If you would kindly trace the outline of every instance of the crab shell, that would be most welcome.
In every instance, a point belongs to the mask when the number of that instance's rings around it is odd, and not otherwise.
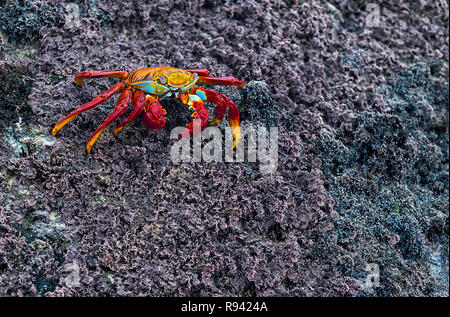
[[[180,69],[169,67],[157,67],[155,68],[146,68],[140,69],[130,74],[127,83],[133,88],[143,91],[143,92],[160,98],[174,95],[176,96],[180,93],[185,93],[195,85],[199,78],[197,73],[193,73]]]

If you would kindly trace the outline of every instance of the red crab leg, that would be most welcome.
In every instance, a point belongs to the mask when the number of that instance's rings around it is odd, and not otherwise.
[[[200,97],[196,95],[180,94],[177,98],[185,104],[189,105],[195,112],[191,115],[195,119],[200,120],[201,128],[201,132],[207,127],[209,118],[209,113],[204,105],[203,101]],[[194,120],[186,125],[186,129],[179,135],[179,138],[191,136],[194,134]]]
[[[154,131],[163,129],[165,125],[165,119],[164,115],[167,113],[165,109],[163,109],[161,105],[157,99],[151,96],[147,96],[144,108],[143,121],[144,125],[147,129],[154,130]]]
[[[133,110],[132,111],[127,118],[118,125],[116,127],[113,132],[114,137],[115,136],[130,122],[140,115],[140,114],[144,109],[145,102],[146,100],[145,94],[141,91],[136,91],[133,96],[132,102],[133,106]]]
[[[116,93],[123,90],[124,86],[123,82],[121,82],[116,84],[104,92],[97,96],[91,101],[85,104],[84,104],[64,118],[56,124],[52,130],[52,135],[56,135],[57,132],[65,125],[77,116],[83,112],[103,103]]]
[[[85,71],[87,72],[82,72],[77,74],[75,77],[75,81],[78,85],[82,85],[82,84],[85,79],[102,77],[117,78],[122,79],[124,80],[128,78],[128,73],[123,71]]]
[[[228,116],[228,120],[233,132],[233,148],[235,148],[241,137],[240,118],[239,110],[232,100],[220,93],[210,90],[197,87],[193,87],[192,91],[203,100],[213,103],[217,105],[214,111],[214,121],[212,125],[216,125],[222,121],[226,112],[227,108],[229,109]]]
[[[238,88],[242,88],[246,83],[246,82],[230,76],[228,77],[206,77],[200,76],[197,82],[198,85],[223,85],[238,86]]]
[[[88,142],[86,146],[87,153],[90,153],[91,148],[105,128],[119,117],[126,111],[128,103],[131,101],[132,95],[131,90],[124,90],[118,100],[115,107],[113,112],[109,115],[97,129],[91,137]]]
[[[200,76],[210,76],[210,72],[206,69],[187,69],[186,71],[190,72],[191,73],[196,73]]]

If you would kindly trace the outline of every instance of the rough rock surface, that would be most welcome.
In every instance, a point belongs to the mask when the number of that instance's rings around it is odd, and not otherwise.
[[[449,196],[448,75],[448,1],[379,1],[379,27],[374,27],[365,1],[271,1],[95,0],[59,1],[0,0],[0,296],[144,295],[163,296],[448,296],[448,200]],[[217,76],[234,76],[250,82],[244,89],[217,88],[239,103],[243,128],[254,124],[279,127],[278,168],[273,174],[261,174],[257,163],[172,163],[168,155],[174,141],[169,138],[171,129],[189,122],[190,112],[176,101],[164,101],[168,114],[166,129],[157,133],[145,130],[138,119],[114,138],[109,129],[100,137],[89,156],[84,153],[85,143],[113,106],[112,100],[75,118],[54,137],[49,133],[54,123],[113,84],[113,79],[88,80],[80,89],[73,82],[74,73],[91,69],[130,70],[153,65],[170,65],[182,68],[208,68]],[[366,286],[370,262],[379,265],[380,287]]]

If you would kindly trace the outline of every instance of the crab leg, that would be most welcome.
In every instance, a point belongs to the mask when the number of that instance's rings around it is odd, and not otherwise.
[[[216,125],[222,121],[224,117],[226,110],[229,109],[228,116],[228,120],[233,132],[233,148],[235,148],[241,137],[240,118],[239,110],[232,100],[220,93],[210,90],[197,87],[193,87],[192,92],[199,96],[202,100],[214,103],[216,107],[214,111],[214,121],[212,125]]]
[[[128,72],[120,71],[85,71],[87,72],[82,72],[77,74],[75,77],[75,81],[78,85],[82,85],[82,84],[85,79],[102,77],[117,78],[124,80],[128,78]]]
[[[136,91],[133,96],[132,102],[133,108],[132,112],[131,112],[127,118],[118,125],[116,127],[113,132],[114,137],[115,136],[130,122],[140,115],[140,114],[144,109],[144,107],[146,99],[145,94],[141,91]]]
[[[206,69],[187,69],[186,71],[190,72],[191,73],[196,73],[200,76],[210,76],[210,72]]]
[[[195,119],[200,120],[201,128],[201,132],[207,127],[209,118],[209,114],[206,108],[202,99],[198,95],[192,94],[179,94],[177,98],[183,102],[183,103],[188,105],[192,109],[196,111],[191,115]],[[191,136],[194,134],[194,120],[186,125],[186,129],[179,135],[179,138]]]
[[[198,85],[223,85],[238,86],[238,88],[242,88],[246,83],[246,82],[230,76],[228,77],[208,77],[200,76],[197,82]]]
[[[124,89],[124,84],[125,83],[121,82],[116,84],[104,92],[97,96],[91,101],[85,104],[84,104],[64,118],[56,124],[52,130],[52,135],[56,135],[57,132],[65,125],[77,116],[83,112],[103,103],[116,93]]]
[[[88,142],[86,146],[87,153],[90,153],[91,148],[105,128],[123,114],[126,110],[128,105],[131,100],[132,96],[132,90],[124,90],[118,100],[115,107],[113,112],[109,115],[97,129],[91,137]]]

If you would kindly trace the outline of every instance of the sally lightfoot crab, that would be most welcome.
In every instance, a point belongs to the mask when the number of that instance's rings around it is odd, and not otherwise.
[[[178,98],[182,103],[188,105],[194,112],[191,117],[200,120],[201,130],[208,126],[209,115],[203,101],[207,101],[216,104],[213,125],[220,123],[224,118],[226,110],[229,109],[228,120],[233,130],[233,149],[241,138],[240,121],[240,115],[238,109],[232,100],[220,93],[195,86],[196,85],[226,85],[242,87],[246,83],[233,77],[209,77],[210,73],[207,69],[191,69],[187,70],[170,67],[151,67],[139,69],[130,73],[122,71],[88,71],[77,74],[75,78],[76,84],[81,85],[85,79],[101,77],[118,78],[122,80],[87,103],[78,108],[56,124],[52,131],[53,136],[67,123],[83,112],[103,103],[116,93],[121,92],[113,111],[97,129],[87,143],[86,148],[88,154],[99,136],[107,126],[117,119],[127,110],[127,106],[131,101],[133,108],[128,117],[115,127],[113,134],[115,135],[129,123],[143,112],[143,123],[148,129],[159,130],[164,127],[166,112],[158,101],[162,98],[172,96]],[[185,137],[192,136],[194,132],[193,122],[189,122],[184,131],[179,137]]]

